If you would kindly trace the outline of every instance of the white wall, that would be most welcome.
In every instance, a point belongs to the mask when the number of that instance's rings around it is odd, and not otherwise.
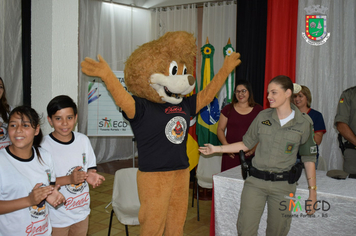
[[[53,97],[63,94],[70,96],[78,104],[78,36],[79,2],[74,0],[62,0],[58,1],[52,0],[32,0],[31,27],[31,36],[32,46],[31,50],[32,58],[32,92],[31,96],[32,102],[32,106],[38,113],[43,115],[43,121],[42,130],[44,134],[49,134],[52,130],[47,121],[47,117],[46,108],[48,103]]]

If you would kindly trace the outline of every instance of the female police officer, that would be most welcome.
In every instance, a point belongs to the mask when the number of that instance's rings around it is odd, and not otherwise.
[[[285,196],[294,196],[296,189],[296,180],[291,172],[294,167],[299,149],[304,164],[309,186],[309,197],[310,203],[306,208],[308,214],[313,214],[314,210],[313,206],[317,198],[315,172],[316,148],[313,139],[313,133],[312,122],[309,116],[304,113],[301,113],[295,105],[291,104],[291,100],[293,93],[293,84],[289,77],[280,75],[272,79],[268,86],[268,99],[271,108],[261,111],[251,124],[247,132],[243,137],[243,141],[227,145],[219,146],[214,146],[210,144],[205,144],[205,147],[200,147],[199,151],[204,154],[210,154],[218,152],[223,153],[232,153],[240,150],[247,151],[258,144],[250,169],[250,175],[245,182],[241,197],[241,204],[238,218],[237,227],[239,235],[257,235],[258,227],[266,202],[268,207],[268,214],[266,235],[271,235],[276,236],[288,234],[292,217],[286,217],[290,212],[284,212],[280,210],[280,203],[286,200]]]

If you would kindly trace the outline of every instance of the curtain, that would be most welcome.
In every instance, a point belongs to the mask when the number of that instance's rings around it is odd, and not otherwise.
[[[86,57],[90,57],[96,60],[98,54],[102,55],[113,71],[124,71],[124,63],[131,53],[140,45],[151,40],[151,35],[150,27],[151,23],[151,12],[147,10],[90,0],[80,0],[79,39],[79,64]],[[101,163],[119,159],[129,159],[134,155],[133,146],[132,137],[89,137],[97,158],[97,163]],[[88,111],[87,100],[87,89],[89,78],[79,70],[79,90],[78,107],[79,111],[78,128],[79,132],[86,133],[87,129],[87,115]]]
[[[21,35],[22,31],[21,16],[21,0],[14,0],[10,1],[4,0],[0,0],[0,76],[4,81],[6,92],[6,97],[10,106],[15,107],[22,104],[23,97],[22,74],[22,39]]]
[[[202,30],[201,41],[202,39],[201,45],[205,45],[208,38],[210,44],[214,46],[215,50],[214,59],[214,71],[216,74],[221,67],[222,67],[224,59],[223,53],[223,49],[228,42],[229,38],[231,42],[232,47],[236,49],[236,16],[237,12],[236,7],[236,1],[223,1],[225,2],[211,3],[204,3],[203,11]],[[198,77],[201,76],[197,72]],[[200,81],[201,77],[197,80]]]
[[[296,51],[297,26],[298,14],[298,1],[272,0],[268,1],[267,25],[266,58],[265,79],[264,102],[264,108],[270,107],[267,98],[267,87],[271,79],[278,75],[285,75],[291,78],[294,83],[295,79]]]
[[[341,152],[338,146],[337,136],[337,132],[334,126],[334,119],[339,98],[343,90],[356,85],[356,1],[352,0],[335,1],[331,0],[299,0],[298,13],[298,21],[296,79],[297,83],[307,86],[310,90],[312,94],[312,108],[322,113],[325,123],[327,131],[324,135],[322,142],[319,148],[320,154],[325,160],[329,169],[342,169],[343,160]],[[318,5],[329,8],[326,13],[327,19],[327,32],[330,32],[330,37],[325,44],[318,46],[314,46],[307,43],[301,35],[305,30],[305,8]]]
[[[204,3],[203,10],[201,41],[201,46],[205,45],[208,39],[209,43],[214,47],[215,51],[213,61],[213,65],[214,73],[216,74],[223,64],[224,59],[223,48],[228,44],[229,38],[232,46],[236,51],[236,18],[237,12],[236,1],[223,1],[225,2],[214,3],[212,2]],[[221,161],[222,155],[206,157],[201,155],[199,159],[196,175],[198,179],[205,176],[208,174],[211,176],[220,172],[221,172]],[[222,91],[227,88],[224,85],[219,93],[226,93],[226,91]],[[209,234],[212,235],[216,232],[214,227]],[[221,98],[218,105],[222,106],[223,100]],[[205,181],[212,182],[212,179],[206,178]],[[207,183],[202,187],[209,187]],[[197,81],[201,81],[201,78],[197,78]],[[200,71],[196,74],[200,76]],[[213,215],[211,219],[213,221]]]
[[[267,17],[267,0],[239,0],[237,3],[237,34],[236,51],[240,53],[242,62],[236,69],[236,78],[248,80],[251,84],[255,101],[262,105],[263,103],[264,88],[265,70],[266,48]]]
[[[197,38],[198,29],[198,25],[197,10],[196,4],[189,5],[182,5],[170,7],[166,7],[156,8],[152,9],[152,33],[153,39],[157,39],[162,36],[169,31],[186,31],[193,34]]]

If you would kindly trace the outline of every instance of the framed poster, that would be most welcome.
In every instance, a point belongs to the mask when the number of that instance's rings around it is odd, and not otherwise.
[[[89,82],[88,87],[88,136],[134,136],[132,130],[128,121],[122,116],[122,112],[121,108],[116,105],[111,95],[107,89],[105,83],[99,78],[95,78]],[[124,75],[123,71],[114,71],[114,73],[123,86],[127,90],[126,86],[124,82]]]

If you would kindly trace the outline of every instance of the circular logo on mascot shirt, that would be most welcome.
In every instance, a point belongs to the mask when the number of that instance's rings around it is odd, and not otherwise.
[[[184,140],[187,128],[187,124],[185,119],[183,117],[179,116],[172,118],[167,124],[165,128],[165,134],[169,141],[175,144],[181,144],[183,141]]]
[[[65,187],[70,193],[75,194],[79,192],[83,192],[81,191],[87,186],[87,182],[85,180],[83,183],[77,184],[71,184],[65,185]],[[67,176],[72,174],[73,170],[79,166],[74,166],[76,167],[72,167],[67,173]],[[84,169],[82,168],[78,171],[84,171]]]

